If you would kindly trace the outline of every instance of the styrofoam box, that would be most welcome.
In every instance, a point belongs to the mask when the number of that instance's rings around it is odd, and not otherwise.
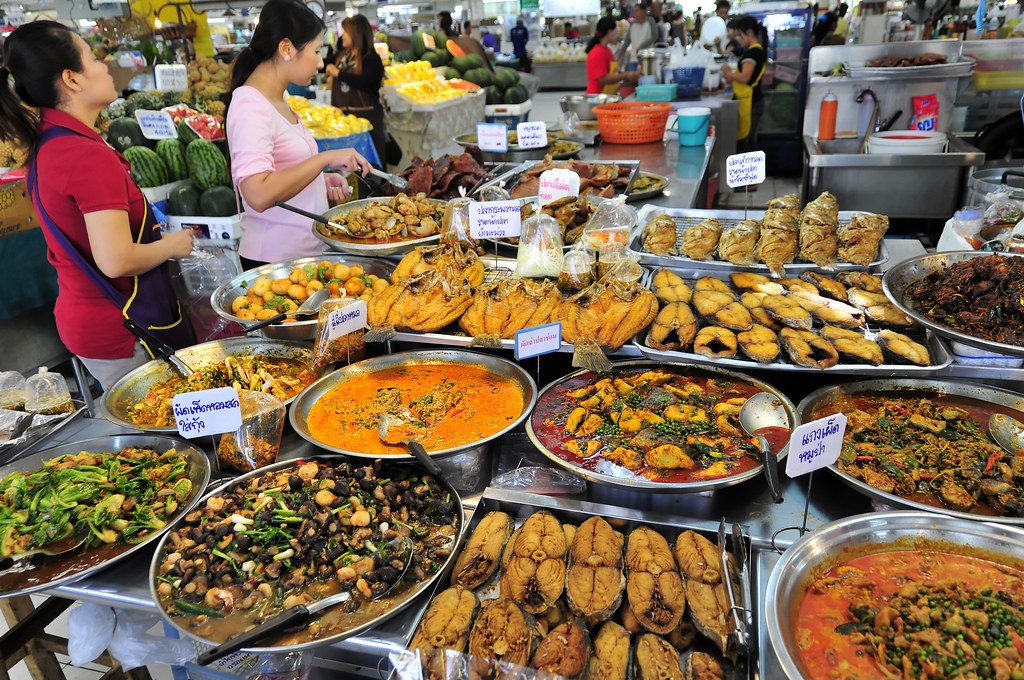
[[[1024,365],[1024,357],[1018,357],[999,354],[954,341],[950,342],[955,363],[964,365],[998,367],[1003,368],[1018,368]]]
[[[224,246],[235,247],[241,235],[241,214],[228,217],[185,216],[168,216],[167,228],[171,231],[177,231],[187,228],[195,230],[199,245]]]
[[[142,192],[149,202],[154,204],[167,200],[171,191],[178,187],[189,183],[190,180],[179,180],[173,182],[150,188],[141,188]]]
[[[485,106],[485,116],[488,122],[495,123],[504,123],[510,126],[516,125],[520,122],[525,122],[529,120],[529,113],[532,107],[532,100],[528,100],[520,105],[508,105],[502,104]]]

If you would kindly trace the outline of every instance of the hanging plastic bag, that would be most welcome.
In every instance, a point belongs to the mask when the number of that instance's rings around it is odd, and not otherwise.
[[[594,250],[601,250],[613,245],[620,245],[624,247],[628,244],[633,229],[637,226],[638,218],[636,210],[625,203],[625,196],[619,196],[603,201],[598,205],[583,231],[583,240]]]
[[[575,291],[582,290],[593,284],[595,280],[595,271],[596,261],[593,253],[586,248],[586,244],[581,240],[575,243],[572,247],[563,257],[562,269],[559,275],[559,286],[562,290]]]
[[[242,336],[242,327],[238,324],[223,318],[216,313],[211,304],[211,296],[222,285],[241,274],[241,266],[237,254],[230,249],[218,247],[201,247],[195,246],[190,255],[177,261],[179,278],[186,297],[183,305],[187,310],[198,343],[219,339]]]
[[[640,266],[638,255],[622,247],[616,246],[600,253],[598,263],[599,279],[607,283],[638,283],[642,278],[645,270]]]
[[[346,333],[339,333],[337,324],[332,331],[331,313],[357,303],[367,303],[355,297],[344,296],[327,300],[320,306],[315,336],[315,342],[311,365],[313,372],[318,374],[334,364],[342,363],[346,365],[362,360],[365,352],[365,329],[361,327]],[[336,321],[346,321],[336,317]]]
[[[557,220],[547,214],[536,214],[523,222],[517,256],[517,264],[513,275],[519,278],[537,278],[548,277],[557,279],[561,273],[563,261],[561,227]]]
[[[222,471],[230,470],[245,473],[276,463],[279,454],[286,412],[286,408],[282,402],[273,395],[261,392],[243,391],[239,393],[242,414],[242,423],[236,431],[223,434],[217,446],[217,460]]]
[[[107,606],[87,602],[72,609],[68,617],[68,655],[73,666],[81,666],[90,663],[100,656],[107,647],[114,633],[116,619],[114,610]]]
[[[985,228],[1003,225],[1011,227],[1024,218],[1024,204],[1012,197],[1010,188],[1004,185],[992,192],[986,194],[985,199],[990,205],[985,211],[983,220]]]

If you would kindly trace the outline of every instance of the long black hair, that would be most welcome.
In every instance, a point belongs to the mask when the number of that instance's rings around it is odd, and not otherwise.
[[[301,50],[325,30],[325,24],[310,8],[297,0],[270,0],[263,7],[260,13],[260,20],[252,36],[249,46],[242,50],[232,63],[231,82],[231,91],[243,85],[261,63],[271,60],[276,54],[281,41],[288,39],[297,50]]]
[[[766,28],[755,18],[749,15],[743,15],[730,22],[735,30],[740,33],[753,33],[757,38],[759,43],[767,50],[768,36]]]
[[[617,25],[615,19],[607,15],[600,18],[596,25],[594,34],[586,46],[585,50],[588,54],[594,46],[599,44],[602,39],[610,32],[615,30]]]
[[[6,40],[3,49],[3,64],[0,68],[0,138],[14,142],[34,153],[39,134],[37,116],[27,108],[56,108],[60,100],[59,81],[63,72],[68,69],[79,73],[83,71],[82,57],[74,40],[74,32],[65,25],[50,20],[38,20],[18,26]]]

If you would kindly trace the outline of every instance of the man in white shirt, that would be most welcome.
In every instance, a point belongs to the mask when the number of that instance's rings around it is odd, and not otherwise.
[[[623,43],[617,55],[619,65],[629,64],[637,61],[637,55],[639,51],[654,46],[658,40],[659,31],[653,19],[649,14],[646,5],[638,4],[634,10],[634,19],[630,26]]]
[[[716,5],[716,11],[715,15],[706,20],[702,26],[699,41],[706,48],[721,54],[725,48],[727,33],[727,19],[731,6],[729,0],[717,0]]]

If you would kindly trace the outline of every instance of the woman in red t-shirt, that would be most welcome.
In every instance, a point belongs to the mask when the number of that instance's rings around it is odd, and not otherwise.
[[[639,78],[639,72],[632,72],[612,71],[611,67],[614,60],[614,56],[608,45],[617,39],[617,28],[615,20],[611,17],[605,15],[597,23],[594,36],[590,40],[586,48],[587,94],[599,94],[604,90],[604,86],[624,82],[636,82]]]
[[[188,230],[161,236],[142,191],[131,181],[127,160],[105,143],[93,127],[101,111],[118,96],[106,64],[96,59],[86,41],[63,25],[52,21],[36,21],[19,26],[4,42],[0,84],[0,136],[30,149],[29,187],[48,247],[48,259],[58,272],[59,293],[54,312],[59,336],[70,351],[79,356],[105,389],[150,357],[123,324],[128,317],[176,348],[193,343],[171,288],[165,264],[169,259],[188,256],[192,247],[192,234]],[[38,109],[38,117],[25,107]],[[13,76],[13,89],[6,85]]]

